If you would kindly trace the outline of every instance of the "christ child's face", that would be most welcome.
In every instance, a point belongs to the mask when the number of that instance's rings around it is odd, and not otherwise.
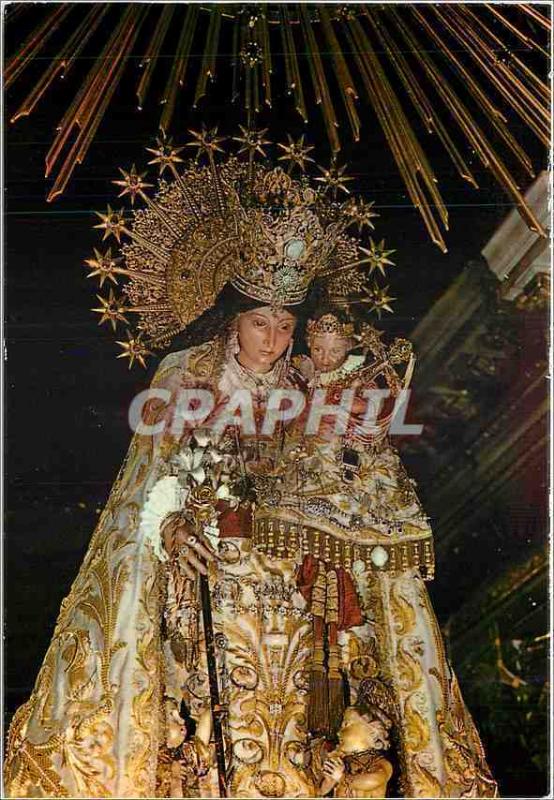
[[[335,332],[315,334],[309,339],[310,355],[315,367],[318,372],[330,372],[340,367],[346,360],[348,353],[352,346],[352,340]]]

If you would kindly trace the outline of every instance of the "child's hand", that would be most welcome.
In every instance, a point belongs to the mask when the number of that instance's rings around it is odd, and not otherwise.
[[[338,784],[344,775],[345,769],[344,763],[341,757],[337,755],[332,755],[324,761],[323,772],[326,778],[334,785]]]

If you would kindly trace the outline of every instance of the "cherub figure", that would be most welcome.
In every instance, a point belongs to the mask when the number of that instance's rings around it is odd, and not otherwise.
[[[384,755],[389,748],[389,733],[392,723],[384,714],[377,709],[363,703],[346,709],[338,735],[338,747],[327,756],[322,768],[323,776],[319,788],[319,795],[327,795],[332,791],[334,797],[384,798],[393,770],[391,763]]]
[[[181,797],[197,796],[199,779],[207,774],[211,760],[210,741],[212,734],[212,725],[211,712],[208,708],[200,716],[197,723],[195,736],[187,740],[187,727],[172,700],[168,699],[166,703],[166,743],[160,754],[158,769],[158,786],[163,796],[176,798]]]

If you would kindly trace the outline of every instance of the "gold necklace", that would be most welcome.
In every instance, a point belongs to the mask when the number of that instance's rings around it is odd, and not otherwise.
[[[246,384],[245,388],[249,388],[248,384],[257,390],[262,389],[266,391],[278,385],[280,381],[284,359],[280,358],[269,371],[261,373],[256,372],[250,368],[240,363],[237,356],[233,354],[229,361],[231,369],[240,380],[243,385]]]

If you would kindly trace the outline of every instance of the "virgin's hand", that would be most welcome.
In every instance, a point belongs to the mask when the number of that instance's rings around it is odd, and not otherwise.
[[[190,524],[179,517],[170,519],[163,527],[162,534],[165,548],[171,559],[177,559],[181,568],[187,577],[194,579],[197,573],[207,575],[207,564],[216,558],[214,550],[206,537],[201,533],[195,533]]]

